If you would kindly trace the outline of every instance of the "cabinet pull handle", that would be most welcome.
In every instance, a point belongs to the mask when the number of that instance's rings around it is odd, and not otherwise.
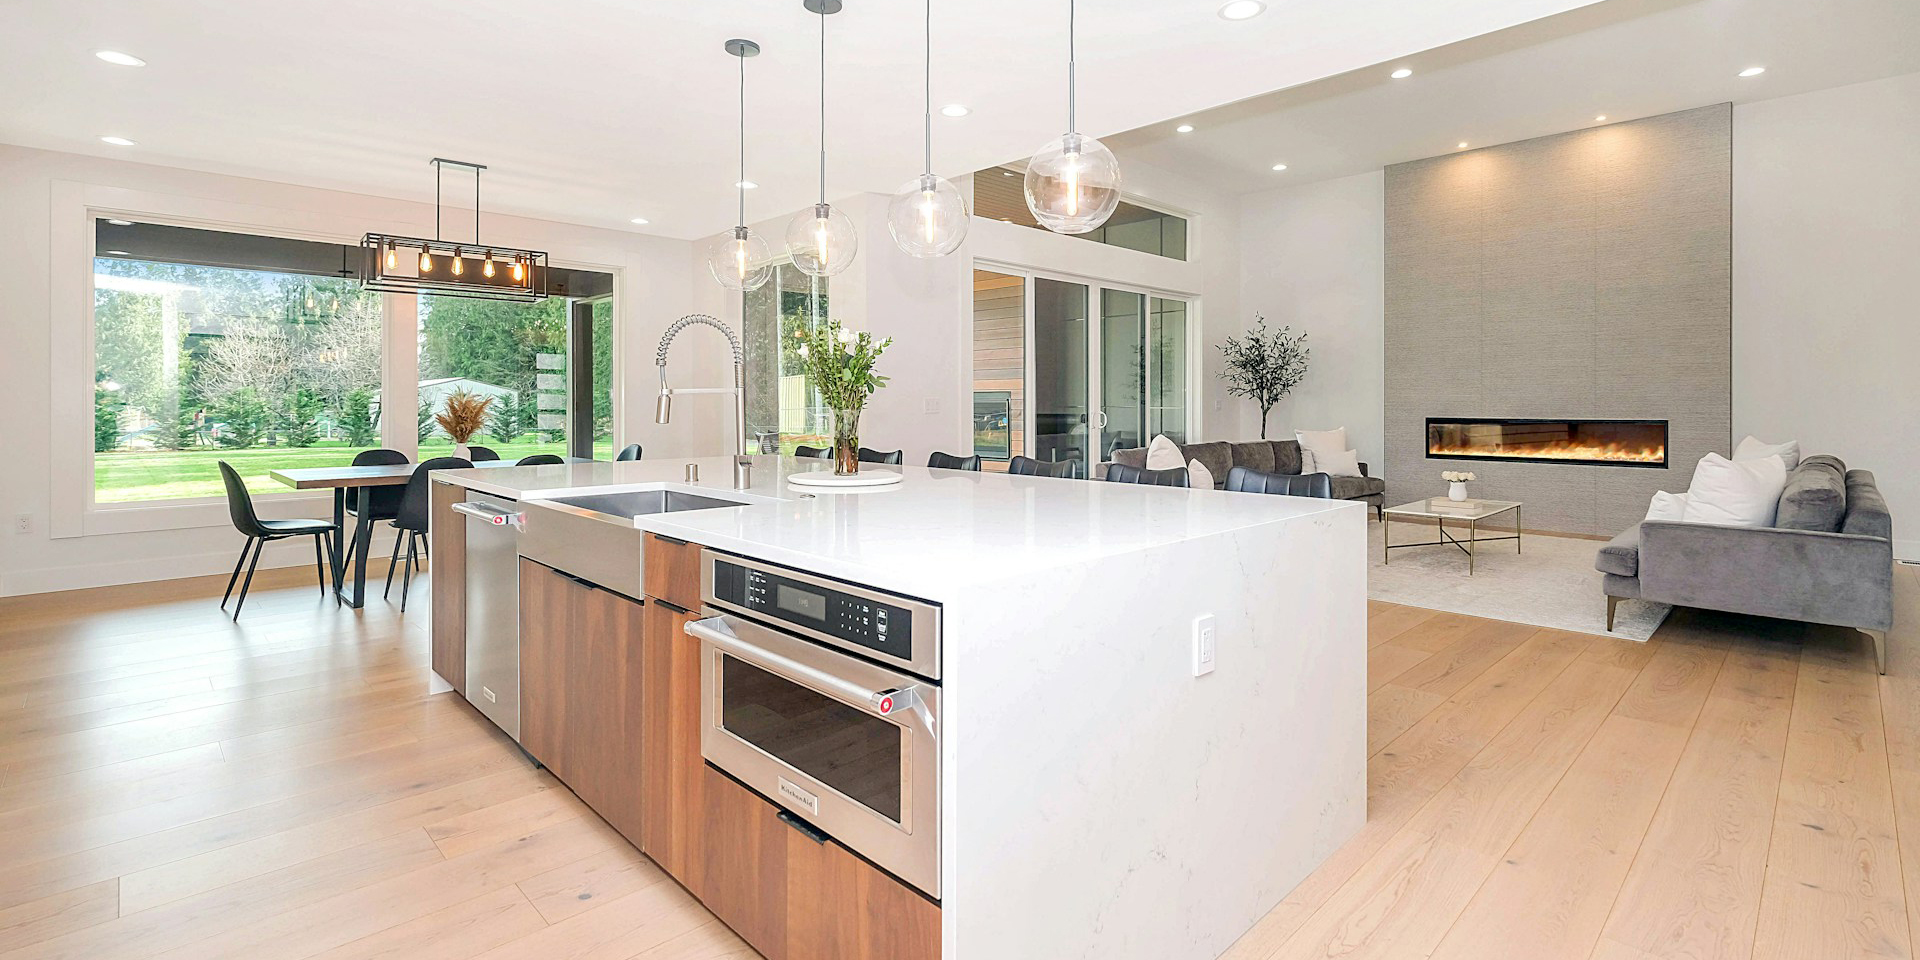
[[[798,817],[789,812],[783,810],[778,813],[778,819],[792,828],[808,839],[818,844],[824,844],[829,839],[827,835]]]
[[[576,584],[591,590],[603,589],[597,584],[580,577],[552,568],[555,574]]]

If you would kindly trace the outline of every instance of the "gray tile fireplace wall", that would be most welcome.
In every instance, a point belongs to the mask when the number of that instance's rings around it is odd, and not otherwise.
[[[1386,170],[1386,338],[1385,477],[1394,501],[1443,493],[1442,470],[1473,470],[1475,496],[1524,501],[1528,528],[1609,536],[1642,518],[1653,491],[1687,489],[1694,464],[1707,452],[1728,452],[1731,439],[1731,107],[1725,104],[1390,166]],[[1670,420],[1668,468],[1433,459],[1426,456],[1427,417],[1651,419]]]

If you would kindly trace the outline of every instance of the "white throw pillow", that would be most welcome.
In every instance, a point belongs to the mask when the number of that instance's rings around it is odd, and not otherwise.
[[[1779,499],[1788,480],[1784,461],[1778,456],[1771,455],[1751,460],[1732,461],[1717,454],[1707,454],[1697,465],[1688,493],[1682,519],[1686,521],[1749,527],[1764,527],[1773,525]]]
[[[1338,458],[1339,454],[1349,449],[1346,427],[1340,427],[1333,430],[1323,431],[1295,431],[1296,439],[1301,449],[1302,473],[1327,472],[1319,464],[1321,457]]]
[[[1664,491],[1654,493],[1645,519],[1651,521],[1684,521],[1685,508],[1690,498],[1686,492],[1677,494]]]
[[[1196,459],[1188,462],[1189,484],[1192,489],[1213,489],[1215,484],[1214,478],[1210,471],[1200,461]]]
[[[1357,450],[1346,450],[1332,455],[1323,454],[1316,457],[1317,469],[1311,472],[1325,473],[1332,477],[1361,477]]]
[[[1732,457],[1733,461],[1743,461],[1769,456],[1779,456],[1789,472],[1799,465],[1801,457],[1798,441],[1790,441],[1779,444],[1766,444],[1750,434],[1737,445]]]
[[[1144,465],[1145,469],[1154,470],[1175,469],[1186,465],[1186,459],[1176,444],[1164,435],[1156,435],[1149,444]]]

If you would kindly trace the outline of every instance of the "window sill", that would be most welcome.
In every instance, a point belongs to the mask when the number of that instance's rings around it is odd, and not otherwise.
[[[231,526],[231,518],[224,498],[194,498],[179,500],[90,505],[82,511],[78,532],[66,536],[95,536]],[[257,511],[263,519],[330,518],[331,499],[329,494],[289,493],[269,495],[256,495],[253,499]]]

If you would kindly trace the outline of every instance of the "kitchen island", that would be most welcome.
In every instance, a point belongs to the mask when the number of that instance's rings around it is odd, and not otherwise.
[[[703,481],[688,482],[685,461],[593,463],[435,473],[434,666],[455,688],[465,688],[465,544],[455,504],[486,499],[502,525],[522,523],[525,543],[555,514],[626,532],[628,541],[555,537],[519,556],[523,746],[768,957],[867,956],[1209,960],[1220,954],[1364,823],[1365,812],[1365,509],[1356,503],[903,467],[900,485],[842,492],[789,485],[788,474],[827,468],[821,461],[755,456],[750,485],[735,490],[732,458],[694,460]],[[796,770],[761,777],[754,765],[786,759]],[[634,568],[587,575],[613,556]],[[581,598],[571,614],[555,598],[572,589]],[[838,725],[796,746],[819,721]],[[846,663],[831,677],[812,663]]]

